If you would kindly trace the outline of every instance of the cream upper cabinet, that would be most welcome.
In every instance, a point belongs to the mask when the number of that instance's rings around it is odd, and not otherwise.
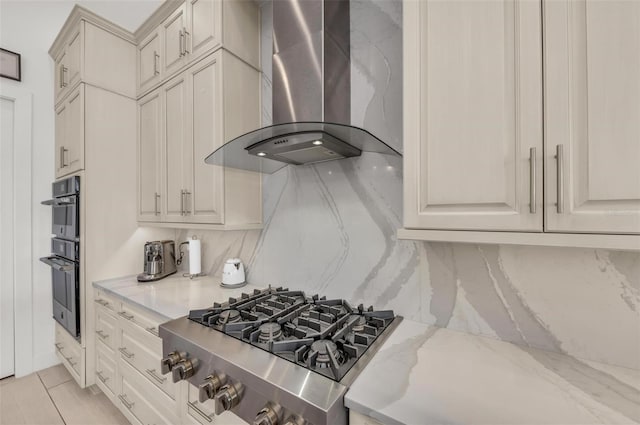
[[[138,221],[158,221],[161,214],[161,168],[162,114],[162,100],[159,88],[138,101],[138,217]]]
[[[220,45],[221,41],[221,27],[219,18],[222,13],[222,2],[211,0],[186,0],[188,27],[189,29],[186,35],[187,53],[197,57],[201,54]]]
[[[163,107],[164,113],[163,123],[165,140],[164,144],[165,150],[165,172],[164,183],[165,187],[163,200],[164,220],[172,222],[181,222],[188,213],[188,209],[186,204],[188,196],[188,178],[191,158],[187,132],[188,120],[187,107],[190,103],[187,99],[188,91],[186,74],[183,73],[166,83],[162,87],[164,103]]]
[[[223,223],[224,218],[223,211],[223,188],[224,175],[222,167],[205,164],[204,159],[224,143],[223,139],[224,135],[222,121],[222,77],[219,55],[214,55],[208,59],[197,64],[188,71],[190,84],[189,93],[193,109],[190,115],[191,119],[193,159],[192,170],[193,176],[193,196],[189,196],[188,207],[192,214],[191,222],[208,223]]]
[[[178,70],[184,65],[186,52],[185,51],[187,32],[186,5],[183,5],[173,12],[162,24],[160,29],[162,37],[162,52],[163,74],[167,76],[173,72]]]
[[[541,6],[540,2],[479,0],[474,2],[444,1],[405,2],[405,48],[404,137],[405,227],[428,229],[522,231],[542,232],[542,137]]]
[[[54,85],[55,104],[59,105],[74,89],[79,82],[84,82],[113,91],[113,92],[131,97],[135,96],[135,90],[136,86],[135,77],[123,70],[133,70],[135,66],[136,48],[131,34],[97,17],[83,9],[73,15],[72,21],[66,24],[64,30],[60,32],[49,52],[55,59]],[[95,20],[90,23],[87,18]]]
[[[552,232],[628,233],[640,233],[640,2],[623,0],[603,1],[556,0],[545,3],[545,89],[546,183],[546,229]]]
[[[160,58],[161,47],[160,43],[161,39],[158,29],[145,38],[138,46],[138,67],[137,65],[138,85],[142,91],[152,86],[161,80],[161,69]]]
[[[84,85],[80,84],[64,99],[66,100],[55,109],[55,132],[56,138],[55,142],[56,148],[55,154],[56,158],[56,178],[64,176],[78,171],[84,169],[84,131],[85,127],[84,112]]]

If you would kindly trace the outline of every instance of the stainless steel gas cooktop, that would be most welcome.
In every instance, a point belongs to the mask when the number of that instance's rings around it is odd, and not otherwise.
[[[200,402],[214,398],[216,415],[230,409],[246,421],[265,425],[288,424],[345,424],[349,421],[342,399],[350,384],[401,319],[390,310],[376,311],[371,307],[365,309],[362,305],[354,307],[344,300],[328,300],[317,295],[307,296],[304,292],[270,287],[220,303],[216,303],[210,308],[191,311],[188,317],[177,319],[160,326],[160,335],[163,340],[163,373],[171,373],[175,382],[185,378],[199,388]]]

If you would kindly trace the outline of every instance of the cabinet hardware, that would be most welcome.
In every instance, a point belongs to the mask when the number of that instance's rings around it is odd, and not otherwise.
[[[100,380],[101,382],[106,383],[106,381],[110,378],[106,377],[106,378],[103,376],[101,371],[96,371],[96,375]]]
[[[145,369],[146,373],[159,383],[162,384],[166,381],[167,378],[165,377],[158,376],[155,369]]]
[[[190,35],[188,31],[187,33],[186,27],[183,27],[184,41],[184,47],[183,52],[184,50],[184,55],[190,53],[188,49],[187,51],[188,42],[188,38],[186,38]]]
[[[62,67],[62,76],[61,80],[62,84],[62,87],[66,87],[67,85],[66,78],[66,74],[68,70],[63,64]]]
[[[179,55],[180,57],[184,56],[183,48],[184,36],[183,32],[181,29],[179,32]]]
[[[146,332],[147,331],[155,336],[159,336],[159,335],[158,331],[156,327],[148,327],[150,328],[146,328]]]
[[[103,330],[97,330],[96,333],[99,337],[103,340],[107,339],[109,336],[108,334],[105,334]]]
[[[60,64],[59,73],[59,88],[62,88],[63,86],[63,64]]]
[[[154,211],[155,215],[159,215],[159,210],[158,205],[160,196],[161,195],[156,192],[155,195],[155,202]]]
[[[184,200],[185,208],[185,215],[187,215],[191,213],[191,211],[189,208],[189,203],[190,199],[189,197],[191,194],[191,192],[187,190],[185,190],[184,192],[185,202]]]
[[[68,152],[68,148],[67,150],[64,146],[61,146],[60,149],[60,155],[59,153],[60,159],[60,167],[61,169],[64,168],[70,164],[68,164],[65,163],[65,153]]]
[[[70,356],[71,357],[64,357],[72,367],[76,365],[78,363],[71,360],[74,358]]]
[[[198,402],[194,402],[188,401],[188,406],[194,410],[197,413],[204,419],[209,422],[213,421],[210,415],[208,415],[195,405]]]
[[[536,211],[536,202],[537,204],[536,196],[537,164],[536,151],[536,147],[530,147],[530,156],[529,160],[530,170],[530,213],[535,215]]]
[[[126,394],[121,394],[117,396],[123,404],[124,404],[127,409],[131,410],[132,408],[135,404],[134,402],[129,402],[126,398]]]
[[[130,359],[134,357],[136,355],[133,353],[131,353],[127,351],[126,347],[120,347],[118,350],[126,357]]]
[[[95,302],[105,307],[106,307],[110,304],[108,302],[102,299],[95,299]]]
[[[185,190],[181,190],[180,197],[181,195],[181,206],[180,208],[181,212],[181,216],[183,216],[185,215],[184,204],[184,198]]]
[[[564,211],[564,153],[563,144],[556,145],[556,152],[557,178],[556,184],[557,198],[557,213],[562,214]]]
[[[154,51],[154,75],[159,75],[158,65],[158,61],[160,56],[158,55],[157,51]]]
[[[55,346],[60,352],[63,348],[63,344],[59,343],[55,343]]]
[[[134,315],[127,314],[125,311],[121,311],[117,313],[120,316],[130,321],[134,319]]]

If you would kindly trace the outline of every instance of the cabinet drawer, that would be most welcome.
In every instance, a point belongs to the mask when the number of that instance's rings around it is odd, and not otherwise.
[[[114,397],[116,393],[116,370],[115,363],[116,359],[114,354],[107,349],[101,344],[96,344],[96,383],[109,397]]]
[[[140,308],[135,307],[127,303],[122,303],[120,309],[117,314],[121,318],[123,323],[130,323],[152,335],[159,341],[161,341],[158,336],[158,325],[166,320],[144,311]]]
[[[121,327],[120,334],[120,341],[119,354],[121,359],[128,363],[140,372],[140,374],[159,388],[168,396],[173,400],[167,402],[175,404],[177,399],[178,385],[173,383],[168,377],[162,375],[159,368],[162,354],[161,344],[160,340],[150,335],[145,334],[131,326],[126,325]]]
[[[114,351],[118,348],[117,340],[117,333],[116,329],[117,325],[117,318],[111,314],[110,311],[102,307],[98,307],[96,310],[96,322],[95,324],[96,340],[102,342],[105,346]]]
[[[66,331],[66,330],[56,323],[55,346],[58,357],[62,360],[65,365],[70,372],[75,375],[76,380],[80,381],[81,379],[84,368],[83,359],[83,350],[79,343],[72,338]]]
[[[119,405],[127,417],[131,420],[130,415],[137,421],[144,424],[166,424],[179,423],[178,419],[177,409],[173,406],[169,407],[164,400],[166,398],[158,389],[143,378],[132,368],[125,361],[119,361],[120,372],[119,377],[119,382],[121,389],[118,395]]]
[[[227,411],[216,417],[214,407],[215,407],[214,400],[209,400],[203,403],[198,402],[198,388],[188,383],[187,412],[187,418],[190,423],[196,424],[208,425],[212,423],[216,424],[233,425],[245,425],[246,423],[240,417],[229,411]]]
[[[94,302],[99,305],[112,312],[115,314],[116,312],[120,311],[120,302],[116,300],[113,296],[107,294],[103,291],[95,288],[94,293]]]

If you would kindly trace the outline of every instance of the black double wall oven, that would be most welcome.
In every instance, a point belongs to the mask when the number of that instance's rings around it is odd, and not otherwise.
[[[80,340],[80,206],[80,176],[75,176],[52,183],[52,199],[42,202],[43,204],[52,206],[52,226],[51,255],[39,259],[51,267],[53,302],[53,317],[61,325],[76,339]]]

